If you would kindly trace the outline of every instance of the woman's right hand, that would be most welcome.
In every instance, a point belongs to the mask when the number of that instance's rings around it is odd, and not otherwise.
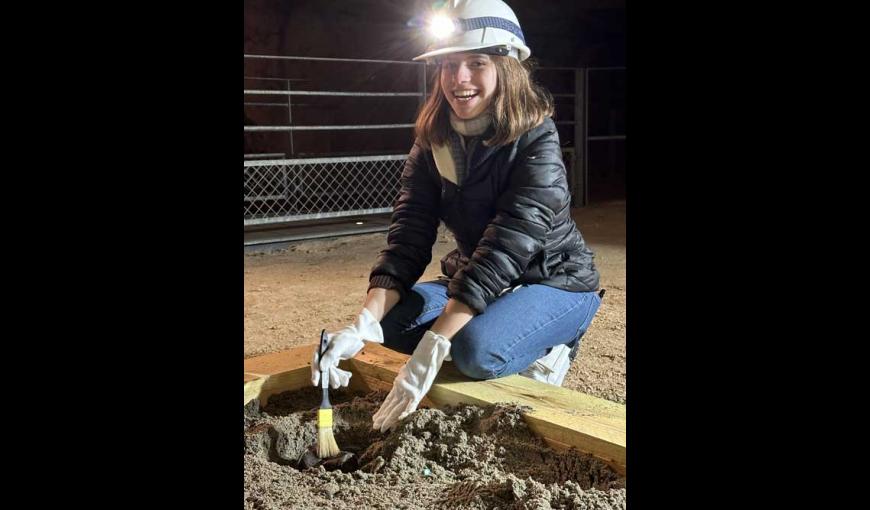
[[[364,341],[383,343],[383,332],[378,320],[368,309],[363,308],[355,323],[336,332],[328,334],[328,347],[321,360],[319,353],[319,344],[315,349],[311,365],[312,375],[312,384],[317,387],[321,381],[321,375],[324,371],[330,385],[333,389],[348,385],[352,373],[338,368],[339,361],[353,358],[364,346]]]

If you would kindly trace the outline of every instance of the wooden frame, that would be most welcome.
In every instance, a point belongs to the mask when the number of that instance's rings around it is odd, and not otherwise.
[[[463,403],[481,405],[512,402],[533,407],[524,417],[530,429],[557,450],[573,447],[602,459],[623,475],[626,467],[625,406],[575,391],[546,384],[516,375],[485,381],[473,380],[463,375],[449,362],[445,362],[426,398],[421,403],[434,407]],[[244,404],[256,398],[264,405],[272,394],[301,388],[310,385],[310,363],[315,344],[247,359],[244,364],[245,369]],[[396,375],[409,356],[369,343],[354,359],[341,362],[341,367],[352,372],[350,388],[368,391],[379,389],[389,390]]]

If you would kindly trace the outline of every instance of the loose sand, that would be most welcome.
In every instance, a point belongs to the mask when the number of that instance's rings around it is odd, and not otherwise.
[[[482,407],[464,405],[442,409],[420,409],[386,434],[371,430],[371,417],[386,395],[382,391],[365,395],[344,390],[331,391],[334,408],[334,433],[339,446],[352,459],[342,465],[307,467],[299,462],[316,440],[316,409],[320,401],[320,391],[314,387],[272,396],[265,409],[259,409],[255,399],[245,408],[245,508],[262,510],[275,508],[396,509],[462,508],[467,509],[624,509],[626,505],[625,480],[597,459],[573,450],[555,452],[529,431],[521,415],[522,409],[508,403]]]

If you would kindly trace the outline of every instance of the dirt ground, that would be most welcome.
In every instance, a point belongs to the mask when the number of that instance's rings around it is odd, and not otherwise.
[[[385,391],[365,395],[344,390],[332,391],[335,440],[344,454],[324,462],[305,452],[317,442],[316,412],[321,392],[314,387],[272,396],[263,410],[254,399],[245,409],[245,509],[256,510],[284,508],[387,509],[541,509],[560,508],[609,510],[626,508],[626,480],[597,459],[573,450],[554,452],[528,429],[519,407],[505,403],[482,407],[463,405],[438,409],[421,409],[387,433],[371,430],[371,417],[385,397]]]
[[[297,242],[286,249],[245,255],[245,294],[244,298],[245,356],[249,357],[318,342],[321,328],[333,331],[352,322],[360,310],[368,284],[369,271],[378,253],[386,244],[386,232],[381,233]],[[626,367],[625,345],[626,285],[625,201],[611,201],[573,210],[575,222],[595,254],[595,262],[601,274],[601,285],[608,291],[590,327],[582,339],[580,351],[562,386],[620,403],[626,403],[625,371]],[[433,279],[440,274],[440,258],[455,247],[452,237],[442,226],[433,250],[432,261],[422,279]]]

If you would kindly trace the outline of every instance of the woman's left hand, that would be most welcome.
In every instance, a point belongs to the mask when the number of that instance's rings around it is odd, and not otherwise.
[[[450,341],[445,337],[429,330],[424,335],[408,362],[401,368],[393,384],[392,389],[379,409],[373,416],[373,429],[385,432],[414,411],[431,387],[444,360],[449,355]]]

